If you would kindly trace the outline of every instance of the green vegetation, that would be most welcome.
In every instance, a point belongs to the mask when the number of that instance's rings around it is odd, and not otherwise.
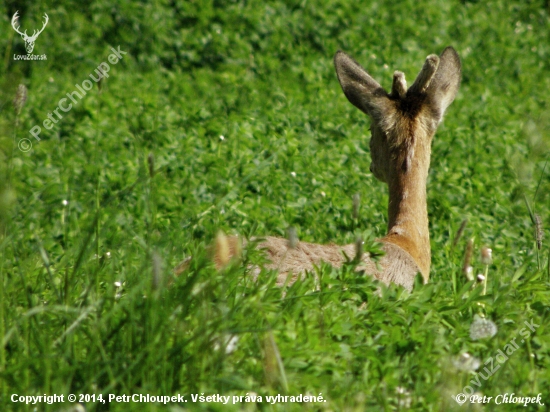
[[[165,0],[111,4],[107,1],[1,2],[0,7],[2,66],[0,85],[0,410],[36,410],[11,400],[11,395],[78,394],[184,395],[188,403],[85,403],[88,411],[260,410],[264,411],[481,410],[482,405],[459,405],[451,398],[467,386],[494,399],[486,410],[543,410],[543,406],[494,405],[496,395],[540,396],[550,405],[550,279],[548,235],[537,248],[535,218],[539,215],[543,231],[550,226],[550,128],[550,55],[548,2],[532,0],[363,2],[336,0],[323,1]],[[394,69],[403,70],[411,82],[427,55],[453,44],[463,60],[462,88],[434,139],[428,193],[433,258],[430,284],[417,284],[412,294],[395,287],[385,288],[355,274],[351,265],[337,271],[325,266],[318,268],[319,286],[312,275],[284,291],[274,286],[274,273],[264,270],[256,282],[246,267],[264,260],[253,248],[245,250],[244,261],[217,273],[206,249],[219,230],[246,236],[283,235],[293,225],[302,241],[349,243],[359,234],[371,240],[385,233],[387,190],[369,172],[369,119],[347,102],[336,79],[331,59],[338,48],[348,52],[388,89]],[[110,64],[109,77],[94,87],[48,131],[42,121],[112,53],[111,47],[127,52],[117,64]],[[9,25],[17,9],[22,30],[39,29],[44,11],[51,20],[36,41],[34,53],[48,55],[45,61],[14,60],[13,54],[26,54],[23,41]],[[191,394],[252,395],[263,396],[263,403],[192,403]],[[493,321],[499,329],[494,337],[473,341],[469,330],[477,314]],[[473,238],[472,274],[488,272],[487,291],[463,274],[466,243]],[[326,403],[268,404],[266,395],[320,395]],[[12,106],[18,84],[26,85],[29,97],[18,116]],[[470,369],[464,353],[481,360],[480,373],[501,366],[486,381]],[[518,346],[505,362],[484,365],[515,338]],[[188,270],[176,278],[171,270],[188,255],[194,257]],[[70,403],[36,405],[38,411],[70,411]],[[479,254],[484,245],[493,249],[493,262],[486,268]],[[540,325],[523,340],[524,321]],[[353,217],[353,195],[361,197],[359,218]],[[34,125],[42,126],[39,142],[28,133]],[[33,149],[22,153],[17,144],[28,138]],[[456,236],[464,219],[469,221],[460,237]]]

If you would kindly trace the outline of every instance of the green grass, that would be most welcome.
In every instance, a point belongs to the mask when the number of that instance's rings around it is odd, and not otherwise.
[[[0,410],[35,410],[10,401],[12,394],[184,395],[188,403],[86,403],[87,411],[276,410],[374,411],[379,410],[482,410],[480,405],[458,405],[451,399],[480,375],[455,367],[457,357],[467,351],[483,365],[516,337],[519,348],[476,391],[491,397],[507,393],[541,397],[550,405],[550,285],[548,236],[537,249],[534,216],[539,215],[544,229],[550,227],[550,110],[548,100],[550,59],[548,3],[541,1],[404,1],[393,4],[334,1],[158,1],[148,4],[124,1],[115,6],[101,0],[84,7],[75,1],[0,4],[2,69],[0,83]],[[265,270],[255,282],[246,266],[264,261],[254,248],[245,249],[244,262],[217,273],[205,250],[219,230],[246,236],[283,235],[293,225],[302,241],[352,243],[358,234],[373,239],[386,233],[387,189],[369,173],[369,119],[347,102],[336,79],[331,58],[339,48],[351,54],[387,89],[394,69],[404,71],[411,82],[429,53],[440,53],[447,44],[455,47],[462,59],[464,80],[434,140],[428,189],[432,260],[430,284],[417,284],[411,294],[397,287],[384,288],[355,274],[351,265],[337,271],[325,266],[318,268],[319,289],[312,275],[283,292],[274,286],[275,274]],[[44,128],[39,142],[28,134],[32,126],[40,124],[66,94],[73,91],[118,46],[129,53],[112,68],[100,91],[95,87],[49,131]],[[24,54],[23,41],[9,26],[12,14],[19,9],[22,29],[38,26],[45,11],[51,20],[37,40],[34,53],[49,56],[42,62],[13,61],[12,54]],[[478,255],[483,245],[493,248],[486,295],[461,272],[467,240],[472,238],[474,276],[486,270]],[[262,403],[192,403],[192,394],[232,396],[261,395]],[[499,330],[493,338],[471,340],[470,327],[479,313],[495,322]],[[326,403],[268,404],[266,395],[322,395]],[[17,119],[11,104],[19,83],[28,87],[28,100]],[[187,256],[194,257],[188,270],[175,279],[171,269]],[[36,411],[70,411],[70,402],[51,405],[40,403]],[[535,406],[495,405],[493,401],[486,410],[539,410]],[[541,325],[521,342],[525,320]],[[33,150],[23,153],[16,146],[24,137],[32,140]],[[361,197],[360,217],[353,218],[353,195]],[[454,239],[464,218],[469,223],[453,248]]]

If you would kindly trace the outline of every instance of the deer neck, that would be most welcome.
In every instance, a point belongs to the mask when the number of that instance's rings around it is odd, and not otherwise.
[[[417,264],[426,282],[429,276],[431,257],[426,194],[426,185],[430,160],[430,150],[429,146],[423,150],[415,150],[416,154],[408,163],[407,171],[403,171],[401,167],[392,168],[388,181],[389,191],[388,220],[388,233],[383,240],[397,245],[409,253]]]

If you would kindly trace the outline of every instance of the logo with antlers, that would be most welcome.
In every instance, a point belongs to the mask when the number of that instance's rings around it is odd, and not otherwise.
[[[28,54],[32,53],[34,48],[35,42],[40,33],[44,30],[49,20],[48,16],[45,12],[44,17],[45,21],[44,21],[43,26],[39,31],[35,30],[34,31],[32,36],[28,36],[26,29],[24,33],[19,30],[19,26],[17,25],[19,17],[17,10],[12,19],[11,23],[13,28],[17,33],[21,35],[25,43],[25,47]]]

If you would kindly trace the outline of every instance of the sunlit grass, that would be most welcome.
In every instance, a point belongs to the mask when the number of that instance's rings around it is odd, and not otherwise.
[[[51,21],[37,42],[36,49],[48,54],[48,62],[6,63],[1,78],[0,117],[0,410],[30,410],[9,400],[12,394],[115,394],[184,395],[188,402],[174,405],[86,402],[87,411],[176,410],[464,410],[451,398],[468,386],[489,397],[512,392],[550,402],[549,267],[550,182],[548,104],[549,77],[548,8],[541,3],[511,2],[400,2],[396,4],[339,2],[228,2],[224,7],[187,1],[153,5],[94,3],[90,14],[82,13],[68,0],[55,5],[29,5],[25,14],[39,16],[46,8]],[[276,274],[265,270],[255,279],[250,268],[265,259],[252,246],[243,250],[243,260],[216,272],[207,249],[220,230],[245,236],[284,235],[291,226],[302,241],[346,243],[382,236],[386,228],[387,189],[369,173],[369,119],[344,99],[330,60],[337,49],[347,50],[387,89],[394,69],[413,79],[428,53],[440,53],[446,45],[454,45],[463,61],[461,90],[434,139],[428,193],[432,255],[431,281],[425,286],[418,281],[412,294],[356,275],[352,263],[337,271],[325,265],[284,291],[275,286]],[[100,91],[94,88],[25,154],[16,145],[38,123],[118,45],[130,53],[108,73]],[[519,335],[526,321],[538,325],[489,379],[479,378],[487,361]],[[239,402],[226,405],[192,403],[191,394],[263,397],[263,403]],[[322,395],[326,403],[267,404],[266,395]],[[497,334],[474,340],[470,329],[475,317],[495,323]],[[26,84],[29,97],[17,118],[12,105],[18,84]],[[0,39],[3,51],[24,53],[20,37]],[[187,270],[175,277],[172,269],[188,256],[194,256]],[[70,410],[67,404],[40,404],[38,411]],[[1,4],[2,23],[8,32],[11,9]],[[484,247],[493,250],[491,263],[481,255]],[[513,411],[516,405],[490,406]],[[73,33],[71,42],[58,33]]]

